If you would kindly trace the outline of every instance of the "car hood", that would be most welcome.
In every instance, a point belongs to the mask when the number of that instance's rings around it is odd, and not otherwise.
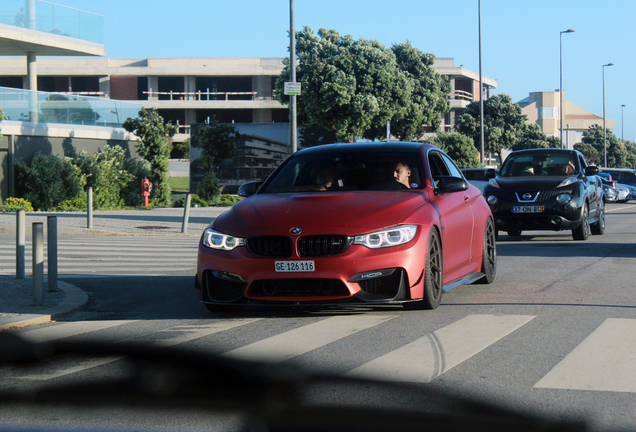
[[[568,177],[565,176],[552,176],[548,177],[514,177],[506,178],[496,177],[496,181],[502,190],[517,191],[532,191],[549,190],[554,189]],[[492,191],[496,191],[497,189],[489,185],[487,188]]]
[[[375,191],[371,192],[276,194],[257,194],[234,205],[232,209],[219,217],[214,224],[214,228],[227,233],[244,236],[263,234],[263,228],[275,230],[279,228],[288,230],[294,227],[357,227],[367,229],[375,229],[396,225],[417,208],[427,204],[426,195],[421,191]]]

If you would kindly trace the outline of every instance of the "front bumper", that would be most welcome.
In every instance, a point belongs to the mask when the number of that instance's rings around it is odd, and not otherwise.
[[[428,230],[418,230],[416,237],[409,243],[395,247],[372,250],[360,245],[354,245],[339,255],[309,258],[295,255],[287,258],[269,258],[255,257],[243,246],[230,251],[216,251],[200,245],[198,255],[196,283],[202,302],[213,304],[277,304],[281,305],[316,304],[396,304],[423,298],[422,280],[426,258],[426,246],[419,243],[421,238],[428,239]],[[275,272],[276,261],[308,261],[314,261],[315,269],[310,272]]]
[[[574,200],[566,205],[559,204],[554,200],[549,201],[535,202],[531,205],[537,207],[542,207],[544,211],[533,213],[513,213],[512,208],[524,206],[525,205],[517,202],[510,202],[502,201],[490,207],[494,218],[496,229],[500,231],[515,231],[550,230],[554,231],[569,230],[573,230],[580,226],[582,213],[581,208]]]

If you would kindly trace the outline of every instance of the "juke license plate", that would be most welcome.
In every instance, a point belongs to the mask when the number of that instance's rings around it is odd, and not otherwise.
[[[544,208],[543,206],[513,206],[512,209],[512,213],[539,213],[543,212]]]
[[[315,272],[315,265],[313,260],[309,261],[275,261],[275,272]]]

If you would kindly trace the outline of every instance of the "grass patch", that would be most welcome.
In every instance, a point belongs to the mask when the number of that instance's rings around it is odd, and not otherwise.
[[[168,177],[168,181],[173,192],[185,192],[185,193],[189,192],[189,177]]]

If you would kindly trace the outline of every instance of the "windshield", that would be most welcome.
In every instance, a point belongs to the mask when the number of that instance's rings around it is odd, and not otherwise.
[[[562,176],[575,175],[579,173],[577,165],[574,158],[570,153],[545,151],[547,152],[539,152],[515,154],[511,154],[506,160],[499,173],[499,177],[541,176]]]
[[[260,193],[308,192],[378,190],[420,189],[425,186],[421,178],[421,171],[416,152],[355,151],[357,152],[339,152],[316,154],[301,154],[290,159],[262,189]]]

